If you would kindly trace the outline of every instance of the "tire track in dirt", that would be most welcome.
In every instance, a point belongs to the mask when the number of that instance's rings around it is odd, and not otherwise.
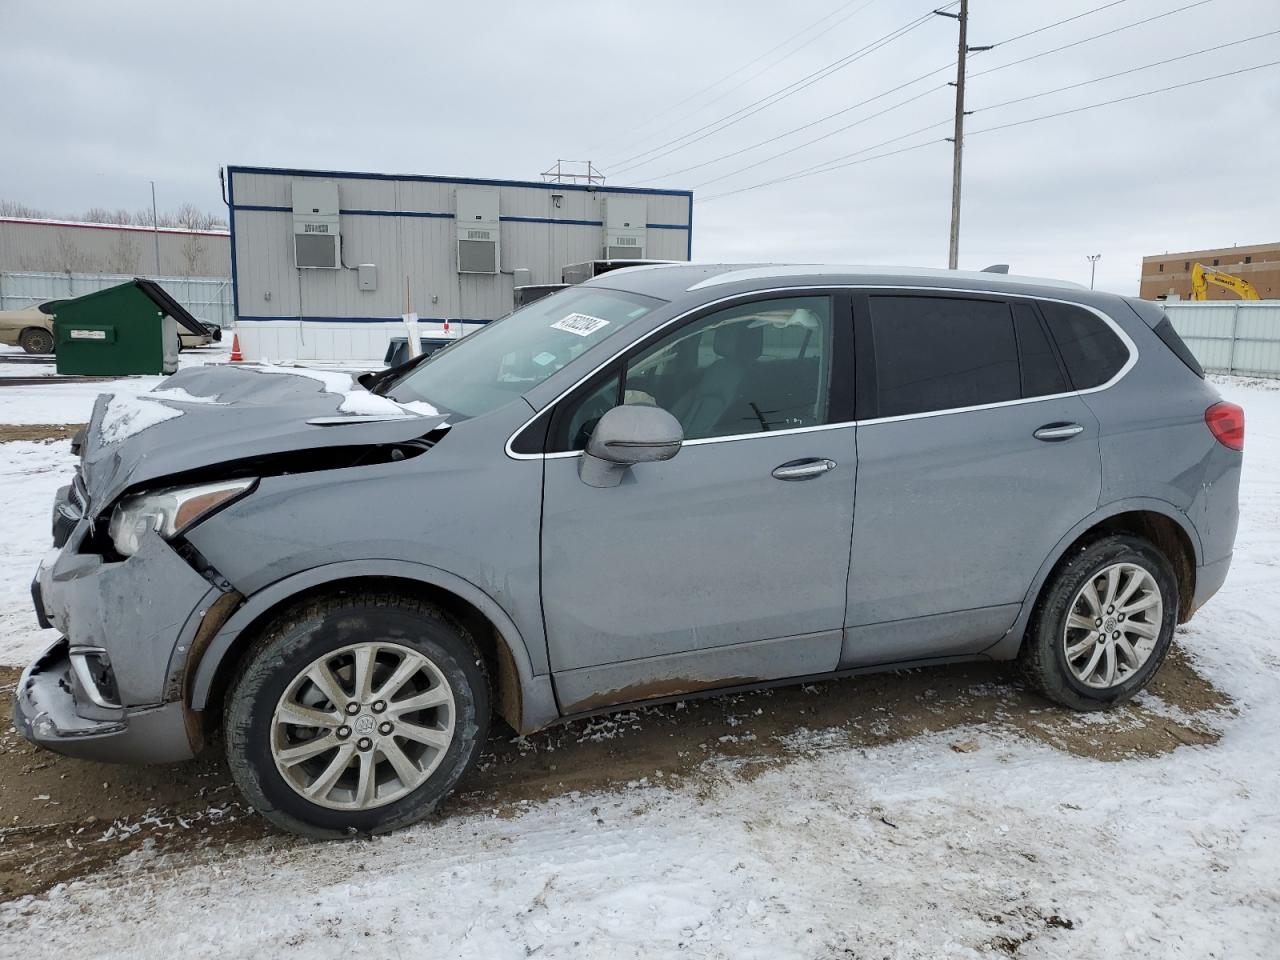
[[[1021,687],[1009,665],[984,664],[902,671],[638,709],[574,722],[519,739],[499,724],[480,762],[436,815],[485,811],[512,816],[527,804],[570,793],[622,789],[633,783],[693,783],[699,790],[717,790],[726,779],[748,779],[820,748],[878,747],[925,734],[955,734],[952,750],[975,750],[974,729],[1037,740],[1055,749],[1107,763],[1162,754],[1186,745],[1212,745],[1232,708],[1228,699],[1199,674],[1176,645],[1145,696],[1107,713],[1079,714],[1056,707]],[[0,731],[0,900],[12,899],[117,865],[137,851],[179,858],[188,854],[233,855],[236,848],[253,841],[287,849],[306,842],[274,832],[242,804],[228,773],[218,742],[193,762],[165,767],[127,767],[74,760],[34,749],[6,723]],[[7,719],[18,670],[0,667],[0,708]]]

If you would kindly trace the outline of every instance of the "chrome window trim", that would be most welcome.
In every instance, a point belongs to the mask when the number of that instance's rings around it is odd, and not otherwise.
[[[726,303],[779,293],[828,293],[844,290],[876,290],[891,295],[901,292],[961,294],[1058,303],[1086,310],[1101,319],[1121,340],[1129,354],[1128,359],[1108,381],[1095,387],[1059,393],[963,407],[781,430],[689,440],[682,444],[691,446],[788,435],[854,426],[868,426],[979,411],[1086,395],[1109,389],[1121,381],[1137,363],[1139,352],[1136,343],[1112,317],[1092,305],[1060,297],[993,290],[979,290],[918,285],[880,284],[821,284],[763,289],[735,294],[701,304],[671,318],[647,334],[623,347],[567,388],[517,428],[509,437],[504,448],[508,457],[518,460],[574,459],[582,454],[581,450],[552,453],[523,454],[512,451],[512,442],[543,413],[634,346],[697,312]]]

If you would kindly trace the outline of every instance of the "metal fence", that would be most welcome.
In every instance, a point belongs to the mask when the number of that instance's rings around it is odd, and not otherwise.
[[[120,275],[50,272],[0,272],[0,310],[17,309],[52,299],[77,297],[131,280],[132,276]],[[232,325],[234,316],[231,281],[227,278],[180,277],[153,278],[172,296],[199,320],[226,328]]]
[[[1280,301],[1240,302],[1166,302],[1164,308],[1175,329],[1204,368],[1209,372],[1275,378],[1280,376]]]

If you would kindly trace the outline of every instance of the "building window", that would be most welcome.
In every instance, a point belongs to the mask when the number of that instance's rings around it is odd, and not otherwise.
[[[1247,264],[1251,264],[1252,262],[1252,257],[1247,255],[1244,259],[1244,263]]]
[[[1214,258],[1212,262],[1212,265],[1216,267],[1220,265],[1220,259],[1218,258]]]
[[[1162,263],[1158,265],[1158,272],[1164,272],[1164,264]]]
[[[1184,261],[1184,270],[1190,270],[1191,266],[1190,261]]]

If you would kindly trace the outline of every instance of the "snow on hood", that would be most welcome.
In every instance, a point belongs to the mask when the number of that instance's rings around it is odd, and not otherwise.
[[[108,399],[99,429],[99,435],[103,444],[108,445],[117,443],[161,422],[181,416],[183,411],[166,406],[156,398],[147,395],[111,394]]]
[[[82,473],[95,510],[104,508],[128,487],[218,464],[275,453],[331,446],[370,445],[406,442],[440,428],[448,421],[427,403],[401,404],[368,392],[348,374],[300,368],[213,364],[180,370],[152,392],[134,395],[108,394],[100,396],[86,431],[82,452]]]
[[[308,368],[273,365],[262,365],[247,368],[259,373],[292,375],[309,378],[320,382],[325,392],[341,395],[343,399],[338,408],[340,413],[367,416],[439,416],[439,410],[430,404],[423,401],[401,403],[386,397],[371,393],[358,385],[350,374],[337,371],[316,370]]]

